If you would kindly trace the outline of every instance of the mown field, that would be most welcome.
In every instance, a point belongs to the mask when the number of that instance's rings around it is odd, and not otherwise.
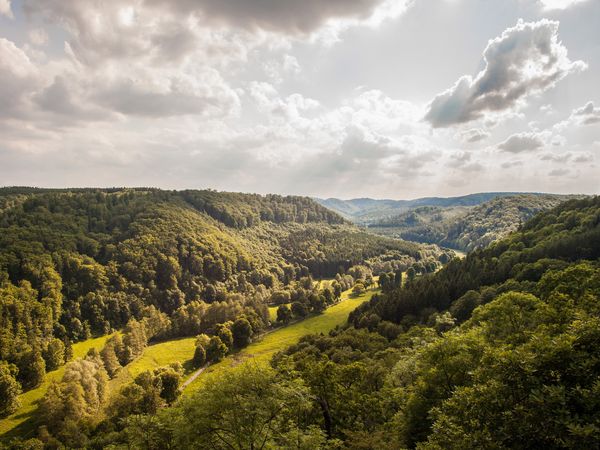
[[[38,387],[19,396],[21,404],[20,408],[12,415],[0,421],[0,435],[17,435],[22,436],[34,433],[38,425],[36,419],[35,412],[39,401],[45,394],[48,388],[53,381],[57,381],[61,379],[65,371],[65,365],[58,369],[47,374],[43,383]],[[108,335],[73,344],[73,359],[84,357],[90,349],[94,348],[101,351],[106,342],[112,335]]]

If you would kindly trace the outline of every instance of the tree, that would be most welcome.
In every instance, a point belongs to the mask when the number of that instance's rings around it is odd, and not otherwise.
[[[19,362],[19,377],[22,381],[23,388],[30,389],[35,388],[41,384],[44,378],[46,371],[46,365],[44,359],[43,359],[39,350],[35,349],[28,352],[25,355]]]
[[[228,352],[228,348],[222,341],[218,336],[213,336],[210,340],[209,344],[206,350],[206,357],[209,362],[218,362],[226,356]]]
[[[217,324],[217,332],[216,334],[227,348],[228,350],[233,348],[234,340],[232,332],[230,328],[230,322],[226,324]]]
[[[175,410],[179,423],[173,430],[174,448],[206,448],[244,450],[248,449],[281,448],[313,449],[321,448],[325,441],[325,436],[320,430],[313,428],[302,428],[298,421],[310,411],[309,390],[300,383],[278,380],[273,369],[250,365],[245,365],[225,372],[218,381],[211,378],[193,395],[184,399]],[[169,416],[165,413],[161,418],[168,422]]]
[[[231,327],[231,331],[233,335],[233,339],[235,347],[240,348],[247,346],[250,342],[250,339],[252,335],[252,327],[249,321],[244,317],[238,319],[233,323]]]
[[[356,282],[352,290],[353,295],[357,296],[363,294],[365,291],[365,287],[363,283],[359,281],[357,282]]]
[[[286,305],[280,305],[277,310],[277,321],[285,324],[289,323],[292,317],[292,312],[288,306]]]
[[[160,387],[160,396],[165,400],[168,405],[171,405],[178,397],[180,393],[179,387],[181,380],[181,376],[183,372],[183,367],[179,364],[169,366],[157,369],[154,371],[154,375],[157,379]]]
[[[21,386],[16,380],[16,376],[18,369],[12,364],[2,361],[0,361],[0,418],[3,418],[11,414],[17,410],[20,405],[20,402],[18,397],[21,392]]]
[[[341,297],[342,289],[342,288],[339,282],[336,281],[332,283],[333,293],[334,293],[334,297],[338,299]]]
[[[195,368],[199,368],[203,366],[206,362],[207,357],[205,348],[201,344],[197,344],[195,349],[193,358],[192,363]]]
[[[308,313],[308,311],[306,307],[303,303],[299,302],[293,302],[291,306],[291,310],[292,314],[296,317],[301,318],[305,317]]]
[[[314,293],[309,296],[309,298],[310,304],[313,311],[318,313],[323,312],[326,308],[326,304],[325,297],[322,295],[318,295]]]
[[[118,371],[121,367],[120,363],[115,350],[115,340],[111,338],[107,342],[104,347],[101,351],[100,356],[103,362],[105,368],[110,378],[113,378]]]
[[[60,339],[54,338],[48,344],[46,349],[43,354],[44,359],[46,364],[46,370],[51,371],[56,369],[65,363],[65,345]]]

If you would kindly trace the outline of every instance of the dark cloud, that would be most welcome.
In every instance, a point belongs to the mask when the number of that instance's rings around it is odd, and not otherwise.
[[[318,28],[331,19],[344,18],[367,19],[383,0],[224,0],[146,0],[147,4],[159,6],[167,6],[173,10],[186,13],[195,13],[201,15],[205,21],[232,25],[243,28],[258,29],[294,34],[310,32]]]
[[[539,149],[544,146],[544,142],[540,136],[536,133],[530,133],[526,132],[524,133],[514,134],[498,145],[498,149],[511,153],[520,153]]]
[[[73,87],[68,85],[67,80],[61,76],[56,76],[53,83],[34,95],[32,100],[44,111],[49,112],[68,117],[74,121],[90,121],[104,119],[108,117],[109,113],[93,106],[84,106],[80,104],[82,100],[86,100],[73,95],[71,91]]]
[[[538,22],[526,23],[520,20],[517,25],[504,31],[502,35],[490,41],[483,54],[485,68],[474,78],[468,75],[461,77],[453,87],[435,97],[430,104],[425,119],[435,127],[445,127],[482,118],[486,112],[503,112],[511,109],[530,94],[546,90],[571,72],[586,66],[581,61],[571,62],[567,56],[567,50],[558,40],[558,22],[544,19]]]

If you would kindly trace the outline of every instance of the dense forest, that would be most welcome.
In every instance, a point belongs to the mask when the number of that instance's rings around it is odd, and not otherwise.
[[[37,437],[5,443],[6,448],[258,449],[504,449],[504,448],[600,449],[600,196],[566,201],[520,226],[518,230],[484,249],[473,250],[465,259],[453,258],[435,248],[393,247],[407,243],[365,235],[347,224],[266,222],[243,227],[220,224],[171,192],[127,194],[145,205],[139,217],[134,217],[123,236],[112,233],[106,242],[118,242],[110,253],[98,250],[85,262],[100,271],[113,260],[116,273],[104,272],[107,279],[120,280],[123,295],[131,301],[136,297],[140,314],[135,313],[101,351],[90,351],[86,357],[69,362],[61,381],[52,385],[38,406],[45,425],[39,428]],[[326,335],[310,335],[274,356],[269,366],[249,362],[208,379],[193,394],[181,396],[182,369],[180,363],[141,373],[113,395],[107,395],[110,379],[119,368],[136,357],[149,340],[166,334],[197,336],[194,365],[221,360],[228,352],[247,345],[256,329],[264,325],[264,304],[280,304],[281,321],[319,310],[335,300],[341,289],[366,286],[375,281],[376,266],[381,293],[352,312],[347,325]],[[29,278],[15,284],[9,263],[3,280],[3,329],[15,330],[12,340],[44,324],[31,321],[53,306],[53,295],[88,312],[86,295],[70,301],[71,290],[82,288],[55,261],[61,250],[51,251],[48,257],[56,266],[35,286]],[[141,263],[154,254],[168,251],[169,231],[175,234],[174,249],[192,244],[200,246],[208,231],[225,233],[214,241],[229,249],[225,236],[235,236],[231,254],[246,252],[249,262],[233,267],[219,277],[203,273],[196,279],[178,252],[166,255],[181,265],[165,282],[157,259],[155,277],[146,281]],[[56,330],[44,330],[54,337],[36,350],[34,342],[43,342],[43,329],[37,341],[20,342],[31,347],[29,366],[14,363],[8,358],[1,363],[2,410],[6,413],[13,405],[7,400],[17,396],[21,370],[66,359],[60,332],[74,340],[65,317],[77,308],[61,309]],[[322,291],[311,281],[311,270],[330,270],[329,262],[332,257],[337,263],[354,258],[354,252],[336,250],[336,244],[351,245],[363,260],[336,275],[330,287]],[[119,244],[140,238],[148,244],[132,247],[145,256],[134,260],[134,267],[143,271],[134,280],[119,271],[123,258]],[[212,301],[201,290],[196,299],[179,283],[185,272],[197,282],[215,287]],[[9,218],[35,217],[25,213],[31,197],[16,199],[6,212],[13,211]],[[182,291],[183,305],[162,302],[166,291]],[[171,208],[179,219],[175,233],[162,215]],[[189,235],[198,225],[192,217],[200,213],[207,226],[200,235]],[[44,233],[48,241],[40,242],[39,255],[45,255],[53,232]],[[19,307],[36,299],[37,311]],[[23,311],[22,327],[12,314]],[[37,242],[32,238],[13,251]],[[108,282],[101,287],[111,299]],[[155,195],[171,197],[156,203]],[[250,273],[271,274],[253,279]],[[12,341],[6,342],[9,358]],[[185,221],[196,224],[188,230]]]
[[[326,335],[311,335],[276,356],[269,367],[245,364],[205,383],[195,394],[175,400],[171,380],[177,377],[177,366],[142,375],[113,402],[107,419],[80,421],[78,428],[53,424],[57,437],[42,437],[47,446],[58,445],[58,438],[72,446],[157,449],[178,448],[250,449],[257,448],[332,449],[499,449],[512,448],[599,449],[600,405],[600,197],[565,202],[548,212],[537,215],[517,231],[486,249],[472,252],[463,260],[455,259],[436,273],[409,276],[384,273],[379,280],[384,292],[353,312],[348,326]],[[89,373],[93,373],[98,362],[92,354],[86,362]],[[43,441],[31,440],[25,443],[30,446]]]
[[[141,354],[148,341],[204,335],[198,359],[217,359],[227,352],[243,345],[270,326],[267,305],[291,303],[290,312],[282,311],[286,318],[319,311],[336,300],[342,290],[352,287],[356,278],[391,270],[403,270],[417,263],[437,267],[450,256],[438,249],[367,234],[306,197],[265,196],[207,191],[165,191],[153,189],[69,190],[10,188],[0,189],[0,414],[3,418],[18,407],[18,394],[40,385],[46,373],[70,361],[72,343],[121,330],[101,353],[76,370],[98,374],[100,363],[109,376]],[[328,289],[316,292],[312,279],[336,278]]]
[[[426,243],[432,243],[464,251],[469,251],[479,248],[483,248],[515,231],[524,223],[536,214],[554,207],[575,196],[567,196],[544,194],[521,194],[510,196],[500,196],[476,206],[420,206],[397,215],[382,218],[368,225],[368,230],[379,235],[398,237],[405,240]]]

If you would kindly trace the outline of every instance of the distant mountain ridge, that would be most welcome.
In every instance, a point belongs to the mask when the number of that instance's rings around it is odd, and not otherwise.
[[[538,196],[547,195],[540,193],[498,192],[491,192],[487,193],[477,193],[454,197],[426,197],[409,200],[375,199],[369,198],[358,198],[346,200],[335,198],[320,199],[315,197],[314,200],[323,206],[336,212],[346,218],[360,224],[367,224],[376,222],[382,219],[403,213],[414,208],[424,206],[449,207],[466,206],[464,207],[476,206],[499,197],[505,197],[523,194]]]
[[[431,197],[408,200],[375,200],[366,198],[347,200],[329,199],[320,201],[321,205],[362,226],[372,233],[414,242],[434,244],[467,252],[479,248],[483,248],[514,231],[539,212],[551,209],[566,200],[582,196],[532,193],[493,192],[495,193],[478,193],[464,196],[447,198]]]

